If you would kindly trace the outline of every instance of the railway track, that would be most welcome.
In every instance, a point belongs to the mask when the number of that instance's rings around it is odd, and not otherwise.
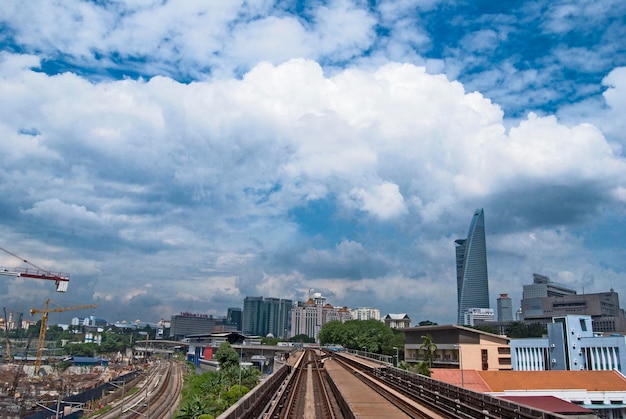
[[[178,403],[182,389],[182,367],[179,363],[170,361],[159,361],[146,371],[146,377],[135,392],[129,388],[127,394],[115,403],[109,411],[92,417],[102,419],[113,419],[117,418],[130,419],[140,418],[163,419],[170,418]]]
[[[336,411],[337,407],[326,383],[328,379],[327,375],[323,369],[323,360],[317,351],[308,351],[303,354],[306,359],[301,367],[296,370],[295,387],[287,396],[286,408],[283,410],[284,414],[279,414],[278,418],[302,418],[309,417],[335,419],[342,417],[339,411]],[[309,391],[303,391],[303,389],[312,389]]]
[[[443,383],[355,355],[344,353],[323,352],[309,349],[302,352],[292,366],[286,366],[255,391],[249,393],[249,397],[222,415],[220,419],[256,418],[263,419],[304,418],[329,418],[333,419],[378,418],[392,419],[409,418],[437,418],[542,419],[565,418],[560,415],[531,408]]]
[[[417,403],[385,385],[381,380],[362,373],[357,367],[330,355],[316,350],[308,350],[303,352],[285,386],[269,404],[267,410],[260,417],[276,419],[293,418],[313,418],[350,419],[358,417],[413,418],[444,418],[434,411]],[[327,371],[326,365],[332,372]]]

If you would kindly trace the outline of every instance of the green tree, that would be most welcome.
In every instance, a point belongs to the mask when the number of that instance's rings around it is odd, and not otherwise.
[[[271,346],[275,346],[282,340],[278,338],[273,338],[265,337],[261,339],[261,344],[264,345]]]
[[[414,371],[418,373],[418,374],[430,377],[431,375],[431,369],[427,363],[423,361],[419,361]]]
[[[438,324],[429,320],[423,320],[425,321],[420,321],[418,324],[418,326],[425,326],[436,325]]]
[[[360,350],[364,349],[369,352],[391,354],[395,345],[391,342],[397,342],[394,338],[394,333],[391,328],[379,321],[374,319],[370,320],[353,320],[342,323],[338,321],[329,322],[323,325],[318,336],[318,338],[321,344],[340,344],[347,348]]]
[[[294,336],[289,339],[290,342],[301,343],[315,343],[315,339],[305,334],[301,334]]]
[[[474,326],[471,328],[478,330],[493,334],[499,334],[499,332],[497,328],[493,326],[489,325],[477,325],[479,326]]]
[[[92,357],[97,355],[99,349],[97,344],[93,343],[72,343],[67,345],[63,348],[66,355]]]
[[[521,338],[538,337],[542,337],[546,332],[545,328],[541,323],[536,323],[526,324],[526,323],[518,321],[510,323],[506,331],[506,335],[511,338]]]
[[[224,369],[228,369],[229,367],[238,366],[240,361],[238,353],[236,352],[228,342],[223,342],[219,347],[215,353],[214,358],[220,363],[220,368]]]
[[[434,355],[437,348],[436,344],[433,341],[431,335],[427,334],[422,336],[421,337],[423,341],[420,347],[424,352],[424,361],[427,365],[429,369],[432,368],[432,363],[434,359]]]
[[[318,339],[322,345],[335,344],[341,344],[345,341],[346,331],[346,326],[341,321],[335,320],[327,323],[323,325],[318,334]]]

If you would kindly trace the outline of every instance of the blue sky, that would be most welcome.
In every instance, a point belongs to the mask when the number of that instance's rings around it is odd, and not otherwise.
[[[626,108],[625,2],[615,0],[507,2],[403,1],[102,1],[7,1],[0,3],[0,223],[0,245],[43,267],[72,274],[68,293],[57,294],[43,281],[4,277],[0,287],[6,309],[25,312],[51,298],[60,305],[98,303],[97,315],[112,321],[157,321],[182,311],[221,315],[250,295],[305,300],[309,288],[324,294],[332,305],[379,307],[381,314],[407,312],[412,319],[451,323],[456,319],[454,239],[465,237],[475,208],[485,208],[491,299],[508,292],[518,308],[523,284],[531,283],[533,271],[584,292],[615,290],[626,296],[625,228],[626,176],[624,112]],[[19,260],[0,253],[0,266],[21,266]]]

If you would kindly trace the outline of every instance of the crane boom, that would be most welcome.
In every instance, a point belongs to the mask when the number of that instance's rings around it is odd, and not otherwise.
[[[47,299],[45,303],[44,309],[31,308],[30,311],[31,316],[35,314],[42,314],[39,337],[38,341],[37,354],[35,366],[35,374],[38,374],[41,366],[44,347],[45,345],[45,337],[47,328],[48,314],[52,312],[56,313],[60,312],[90,308],[96,308],[98,304],[81,305],[69,307],[48,308],[51,299]]]
[[[8,268],[0,267],[0,275],[31,278],[49,280],[55,281],[57,292],[66,292],[69,284],[69,274],[65,273],[60,273],[47,271],[11,252],[1,247],[0,249],[6,253],[19,259],[23,262],[31,266],[33,268]]]

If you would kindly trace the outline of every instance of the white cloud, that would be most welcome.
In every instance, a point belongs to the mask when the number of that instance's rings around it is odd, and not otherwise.
[[[387,182],[377,185],[372,185],[369,189],[359,188],[352,189],[347,196],[348,205],[360,210],[371,214],[384,220],[408,213],[403,198],[399,190],[398,185]]]
[[[129,305],[152,304],[150,311],[189,303],[189,309],[204,310],[210,304],[229,306],[240,303],[246,292],[262,292],[268,296],[296,295],[298,289],[319,288],[332,292],[335,304],[349,304],[348,298],[388,301],[406,294],[402,289],[420,284],[410,295],[439,293],[436,311],[442,318],[445,305],[455,307],[454,296],[445,291],[454,282],[452,235],[465,233],[472,209],[501,201],[514,209],[537,200],[534,191],[568,189],[555,205],[569,208],[577,221],[623,199],[626,177],[624,162],[597,127],[583,122],[566,127],[555,118],[530,115],[507,132],[501,108],[477,92],[466,92],[463,85],[414,65],[393,63],[368,70],[353,68],[326,74],[317,62],[296,58],[279,65],[263,62],[240,78],[222,78],[185,84],[163,76],[145,80],[91,82],[71,73],[51,77],[29,69],[35,62],[28,56],[5,54],[0,62],[0,109],[0,129],[13,141],[23,141],[11,153],[11,166],[2,165],[0,192],[9,199],[5,207],[47,226],[60,240],[73,243],[74,256],[65,255],[51,265],[71,264],[88,278],[78,291],[107,301],[112,295]],[[542,244],[535,247],[545,253],[556,241],[555,225],[568,224],[564,218],[546,221],[539,211],[521,211],[512,216],[531,220],[525,223],[511,219],[512,238],[527,243],[523,251],[531,250],[528,226]],[[608,76],[607,102],[616,110],[620,109],[621,71]],[[297,214],[309,204],[331,200],[329,213],[309,218]],[[553,272],[570,271],[580,279],[590,266],[562,267],[554,265]],[[578,242],[562,249],[562,264],[586,244]],[[134,286],[127,289],[127,277],[152,284],[152,288]],[[326,238],[324,228],[333,223],[341,224],[334,236]],[[86,261],[84,271],[77,259],[99,260],[101,271]],[[510,267],[495,265],[494,270],[503,278]],[[103,250],[85,244],[97,241]],[[584,200],[591,189],[595,199]]]

